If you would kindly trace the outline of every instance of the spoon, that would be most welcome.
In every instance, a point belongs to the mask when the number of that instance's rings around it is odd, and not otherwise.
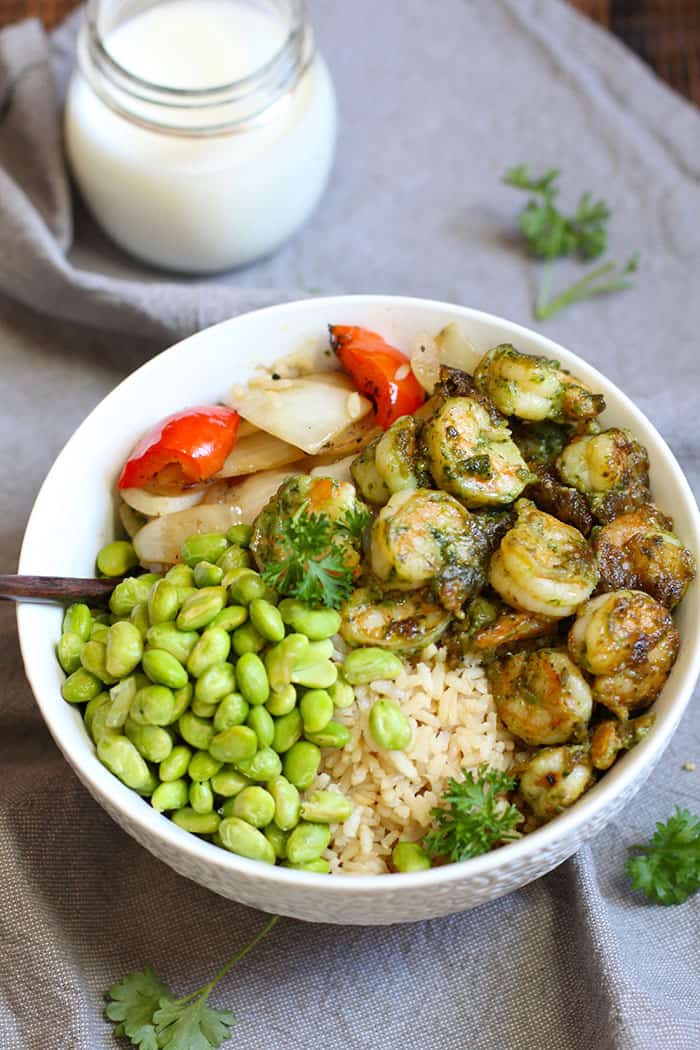
[[[123,577],[105,578],[74,578],[47,576],[17,575],[0,575],[0,599],[35,602],[70,602],[82,599],[102,601],[108,597]]]

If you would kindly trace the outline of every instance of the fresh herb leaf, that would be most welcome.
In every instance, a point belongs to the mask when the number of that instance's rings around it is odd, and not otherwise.
[[[655,832],[648,844],[633,847],[643,852],[627,861],[626,869],[634,888],[641,891],[653,902],[662,905],[681,904],[700,889],[700,818],[688,811],[677,806],[675,812],[666,823],[657,823]]]
[[[157,977],[152,968],[130,974],[109,989],[108,996],[110,1000],[104,1011],[109,1020],[118,1022],[114,1035],[127,1037],[139,1050],[215,1050],[229,1037],[236,1018],[231,1011],[212,1008],[207,1003],[209,995],[232,967],[247,954],[272,930],[280,917],[274,915],[259,932],[222,967],[209,983],[184,998],[175,999],[172,993]]]
[[[311,604],[317,604],[337,609],[352,591],[352,568],[346,564],[347,550],[337,541],[338,523],[333,522],[324,514],[309,513],[304,505],[293,515],[279,524],[289,553],[287,557],[263,567],[263,579],[278,592]],[[346,514],[345,523],[341,524],[340,531],[357,527],[357,517],[351,517],[348,525]]]
[[[486,853],[498,844],[518,837],[515,827],[523,819],[520,811],[503,796],[516,788],[516,781],[507,774],[494,769],[484,763],[479,768],[476,776],[470,771],[462,770],[464,779],[460,781],[450,778],[442,796],[443,806],[433,808],[434,829],[423,840],[424,847],[434,857],[445,857],[454,862]]]
[[[591,271],[564,291],[550,299],[552,261],[557,258],[574,255],[586,260],[599,257],[607,248],[607,225],[611,212],[603,200],[593,200],[590,193],[583,194],[573,215],[567,216],[558,209],[556,199],[559,189],[557,183],[559,171],[552,168],[539,178],[531,176],[526,165],[519,165],[506,172],[503,180],[507,185],[526,191],[531,195],[519,217],[520,229],[534,255],[545,260],[544,268],[534,310],[537,320],[545,320],[575,302],[631,287],[632,283],[627,277],[637,269],[638,255],[633,256],[620,270],[612,260]]]
[[[356,505],[347,511],[343,518],[336,522],[337,526],[345,530],[355,539],[361,539],[364,532],[371,520],[371,515],[365,506],[360,505]]]

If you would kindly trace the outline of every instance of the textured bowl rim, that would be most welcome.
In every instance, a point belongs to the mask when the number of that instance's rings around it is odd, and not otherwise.
[[[692,646],[688,671],[676,685],[676,693],[662,723],[657,723],[645,739],[616,763],[614,769],[570,808],[548,824],[511,843],[482,856],[420,872],[330,878],[318,874],[287,869],[242,858],[180,829],[119,781],[92,754],[90,762],[80,764],[67,748],[53,714],[65,703],[59,693],[47,695],[33,671],[33,647],[30,604],[17,605],[19,639],[26,675],[52,737],[81,780],[99,795],[108,795],[114,807],[153,842],[148,848],[158,857],[157,843],[169,844],[209,866],[231,874],[239,872],[273,885],[308,889],[320,898],[343,896],[361,898],[368,894],[389,896],[399,890],[468,882],[545,851],[555,842],[577,835],[583,842],[587,824],[616,798],[625,794],[653,765],[670,740],[688,704],[700,671],[700,590],[696,584],[685,600],[695,600],[694,635],[683,639],[685,646]],[[564,360],[588,374],[586,379],[613,388],[625,412],[649,429],[691,523],[693,549],[700,552],[700,516],[691,488],[668,445],[642,411],[615,384],[582,358],[540,333],[496,315],[457,304],[416,297],[374,294],[328,296],[282,303],[241,314],[200,331],[156,355],[122,380],[88,415],[64,445],[40,488],[28,520],[20,554],[18,572],[26,571],[45,486],[82,438],[82,431],[105,406],[120,398],[134,378],[175,359],[186,345],[223,326],[234,326],[239,319],[285,312],[293,324],[294,315],[307,309],[310,301],[331,311],[351,307],[420,307],[457,315],[461,320],[496,324],[510,342],[525,337],[536,342],[544,355]]]

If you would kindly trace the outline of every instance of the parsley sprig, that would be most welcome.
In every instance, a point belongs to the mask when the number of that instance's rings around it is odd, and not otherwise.
[[[627,861],[626,869],[634,888],[641,891],[656,904],[669,905],[682,903],[700,889],[700,819],[689,811],[678,807],[666,823],[657,823],[655,832],[648,844],[633,847],[643,852]]]
[[[347,562],[348,549],[340,541],[344,534],[355,541],[359,540],[369,520],[369,515],[362,507],[349,510],[342,519],[333,522],[326,514],[309,512],[305,503],[290,517],[279,521],[285,546],[289,552],[285,558],[266,565],[262,571],[264,581],[281,594],[297,598],[310,604],[338,608],[352,591],[352,567]]]
[[[232,1027],[236,1020],[235,1014],[230,1011],[210,1007],[207,1002],[209,995],[230,969],[254,948],[273,928],[280,916],[273,916],[260,931],[223,966],[207,984],[182,998],[176,999],[168,987],[161,982],[152,968],[128,974],[123,980],[113,985],[108,992],[109,1002],[105,1009],[106,1018],[116,1022],[115,1035],[128,1038],[132,1045],[142,1050],[215,1050],[230,1036]]]
[[[515,779],[483,763],[479,768],[476,777],[471,771],[463,770],[464,779],[460,781],[450,778],[442,796],[443,806],[432,808],[434,827],[423,840],[424,847],[433,857],[444,857],[454,862],[486,853],[496,845],[519,837],[514,827],[523,819],[520,811],[503,796],[516,788]]]
[[[557,182],[559,171],[552,168],[539,178],[531,176],[526,165],[519,165],[508,170],[503,179],[505,184],[528,192],[530,196],[519,218],[520,229],[534,255],[545,260],[542,277],[534,309],[537,320],[545,320],[575,302],[631,287],[630,275],[638,269],[638,256],[636,252],[621,268],[611,260],[593,269],[560,293],[550,298],[553,259],[569,256],[577,256],[584,260],[597,259],[607,248],[607,225],[611,212],[603,200],[594,200],[589,192],[583,194],[573,215],[567,216],[558,209],[556,201],[559,189]]]

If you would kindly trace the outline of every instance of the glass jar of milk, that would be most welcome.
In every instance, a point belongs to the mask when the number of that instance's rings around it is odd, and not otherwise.
[[[243,265],[270,253],[301,226],[316,205],[327,182],[333,158],[336,124],[335,98],[327,68],[315,49],[302,0],[90,0],[79,44],[79,63],[68,93],[65,128],[67,153],[77,183],[96,220],[119,245],[149,263],[185,273],[215,272]]]

